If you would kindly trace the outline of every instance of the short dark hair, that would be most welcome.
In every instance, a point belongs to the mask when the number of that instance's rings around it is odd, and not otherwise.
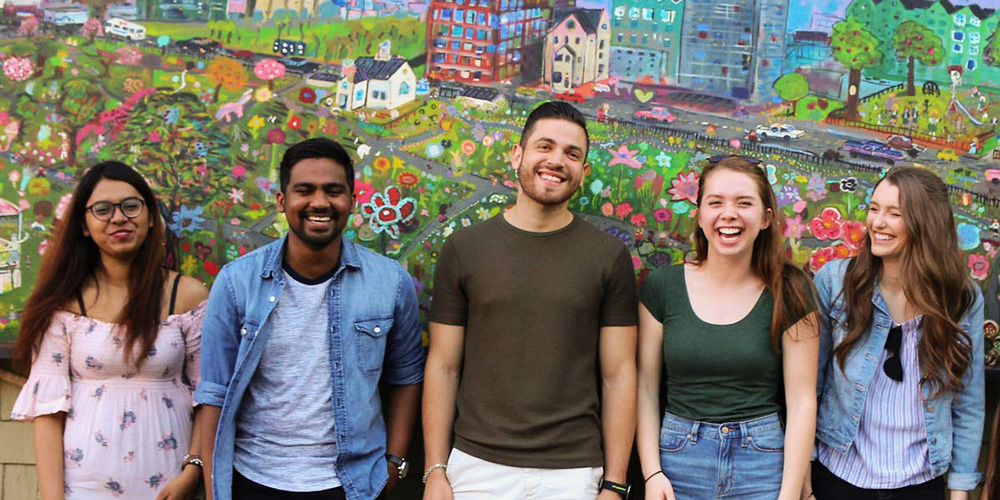
[[[280,191],[284,193],[290,180],[292,167],[299,162],[306,159],[325,158],[331,160],[344,168],[348,186],[352,194],[354,189],[354,162],[343,146],[337,142],[327,138],[311,138],[295,144],[286,150],[281,160],[279,173]]]
[[[543,119],[559,119],[571,122],[581,127],[585,132],[587,151],[589,151],[590,140],[586,120],[582,113],[572,105],[566,102],[560,101],[547,101],[535,108],[529,115],[522,130],[522,133],[519,144],[523,149],[526,145],[527,138],[530,136],[537,121]]]

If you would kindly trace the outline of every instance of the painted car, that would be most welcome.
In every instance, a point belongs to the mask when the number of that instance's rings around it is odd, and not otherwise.
[[[940,150],[937,154],[937,159],[955,162],[959,162],[959,156],[954,150],[950,149]]]
[[[863,141],[855,141],[849,140],[844,143],[842,150],[846,151],[853,158],[865,157],[884,160],[890,165],[894,165],[896,161],[904,160],[906,153],[892,148],[882,142],[873,140]]]
[[[755,130],[758,136],[763,139],[770,138],[779,138],[787,140],[800,138],[805,135],[805,131],[798,129],[792,125],[778,123],[780,124],[764,125],[757,126]]]
[[[1000,185],[1000,169],[987,169],[984,173],[986,180],[995,185]]]
[[[580,103],[586,102],[586,98],[578,94],[571,92],[561,92],[554,95],[556,99],[573,102]]]
[[[647,110],[637,110],[635,116],[637,118],[645,120],[655,120],[668,123],[674,122],[677,118],[666,108],[657,106]]]
[[[610,86],[606,84],[598,83],[593,86],[593,89],[595,92],[604,93],[610,92],[611,90]]]
[[[898,135],[892,135],[886,140],[886,144],[892,148],[906,152],[913,158],[923,152],[926,148],[914,143],[911,138]]]

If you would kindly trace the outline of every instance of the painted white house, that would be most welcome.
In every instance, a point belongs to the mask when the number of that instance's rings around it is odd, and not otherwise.
[[[385,60],[375,57],[366,57],[356,58],[353,66],[344,68],[344,77],[337,83],[337,105],[344,109],[352,110],[363,107],[374,109],[393,109],[414,100],[416,95],[416,76],[406,59],[399,57],[389,58]]]

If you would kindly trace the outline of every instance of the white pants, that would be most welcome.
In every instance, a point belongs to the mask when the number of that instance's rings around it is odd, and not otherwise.
[[[496,464],[478,458],[453,448],[450,455],[446,475],[452,487],[454,500],[582,500],[595,499],[598,494],[598,483],[603,474],[603,467],[589,467],[565,469],[522,468]]]

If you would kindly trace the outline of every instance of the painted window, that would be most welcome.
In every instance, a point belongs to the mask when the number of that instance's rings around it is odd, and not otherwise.
[[[473,50],[473,44],[469,42],[467,42],[463,44],[463,50],[469,51]]]
[[[463,29],[462,26],[457,25],[453,26],[452,25],[451,36],[456,37],[461,37],[463,33]]]
[[[465,13],[464,9],[455,9],[455,14],[454,18],[455,22],[463,22]]]
[[[964,40],[964,32],[962,31],[956,30],[952,32],[952,36],[953,40],[957,41],[961,41]]]
[[[964,14],[960,13],[956,13],[953,18],[953,21],[956,26],[964,26],[966,23],[966,19]]]
[[[976,32],[972,32],[968,34],[968,35],[970,43],[975,44],[981,43],[980,42],[980,33]]]
[[[343,89],[348,89],[349,85],[349,83],[345,80],[346,81],[342,82],[341,87]],[[443,60],[443,54],[435,54],[435,59],[437,59],[437,56],[441,56],[442,62]]]
[[[576,28],[576,24],[574,20],[571,19],[566,22],[566,28],[572,30]]]
[[[408,95],[410,92],[410,87],[408,83],[406,82],[402,82],[400,86],[400,92],[399,90],[400,95]]]
[[[476,12],[471,10],[468,10],[466,14],[466,23],[470,24],[474,24],[476,21]]]
[[[452,41],[451,44],[451,49],[454,50],[460,50],[461,44],[461,42],[457,41]]]
[[[480,12],[477,15],[477,25],[484,26],[487,24],[487,17],[486,13]]]
[[[631,7],[629,10],[629,17],[634,20],[639,18],[639,15],[640,11],[638,7]]]
[[[619,18],[624,17],[625,13],[625,6],[620,5],[614,8],[614,17]]]
[[[647,21],[651,21],[653,19],[653,15],[654,9],[650,8],[643,8],[642,11],[642,18]]]
[[[561,72],[553,72],[553,83],[561,83],[563,78]]]
[[[969,48],[969,55],[978,55],[979,53],[979,46],[977,45],[971,45]]]
[[[962,44],[958,43],[954,43],[956,44],[953,44],[953,52],[958,53],[959,53],[963,52],[963,48]]]
[[[356,90],[355,99],[356,101],[360,101],[364,99],[364,91],[362,90],[358,90],[357,92]]]
[[[972,59],[968,59],[966,67],[970,70],[974,70],[976,67],[976,61]]]
[[[487,31],[485,30],[478,30],[477,33],[477,40],[483,41],[487,40]]]
[[[981,21],[978,17],[974,16],[973,16],[969,18],[969,25],[972,26],[977,27],[981,26]]]
[[[465,31],[465,38],[469,39],[473,39],[475,35],[475,30],[472,28],[466,28]]]

